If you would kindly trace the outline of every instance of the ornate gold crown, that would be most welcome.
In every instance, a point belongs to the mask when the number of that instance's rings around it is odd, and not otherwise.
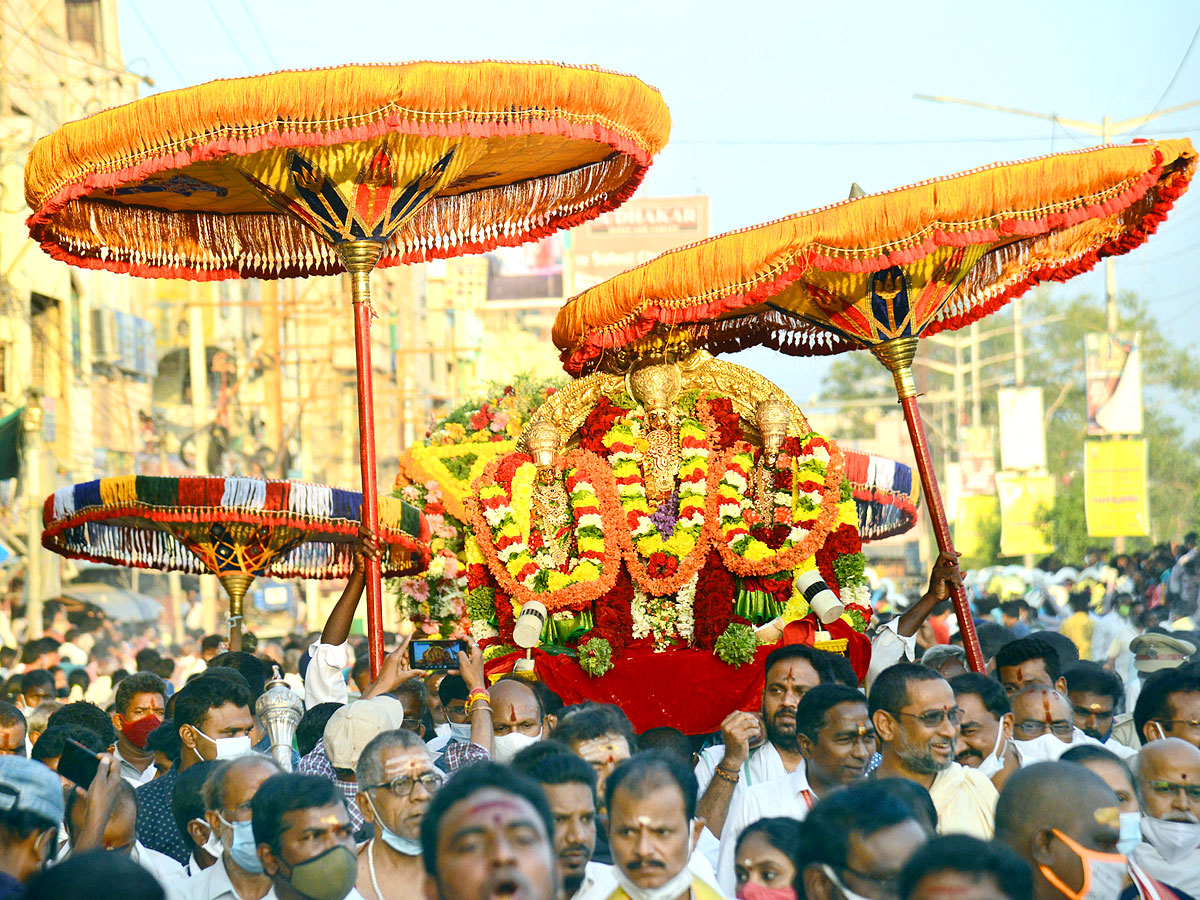
[[[560,445],[560,435],[559,430],[552,422],[544,421],[530,423],[525,430],[524,439],[526,447],[531,454],[535,454],[540,451],[551,451],[557,453]]]
[[[677,365],[658,358],[635,363],[627,375],[627,387],[630,394],[644,409],[669,409],[680,392],[681,386],[681,374]]]
[[[757,405],[755,417],[760,433],[764,437],[771,435],[785,435],[791,418],[789,404],[785,401],[777,399],[764,399]]]

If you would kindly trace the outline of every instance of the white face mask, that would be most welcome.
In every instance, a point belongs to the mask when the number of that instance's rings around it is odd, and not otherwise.
[[[449,733],[451,741],[456,742],[468,742],[471,738],[471,723],[455,723],[451,722],[449,725]]]
[[[1119,813],[1119,836],[1117,844],[1118,852],[1128,856],[1142,840],[1141,821],[1141,816],[1140,812]]]
[[[494,737],[495,754],[494,752],[495,761],[504,764],[508,764],[519,751],[541,739],[542,735],[541,730],[535,738],[522,733],[514,732]]]
[[[831,867],[826,864],[822,864],[821,867],[825,874],[844,896],[845,900],[870,900],[870,899],[851,891],[842,881]]]
[[[631,900],[673,900],[685,893],[690,893],[694,875],[689,865],[694,843],[691,837],[695,834],[694,819],[688,823],[689,845],[688,857],[679,873],[657,888],[642,888],[632,883],[619,865],[613,865],[612,870],[618,884]]]
[[[215,860],[219,860],[224,852],[224,846],[219,836],[206,820],[202,819],[193,819],[192,822],[198,822],[208,829],[208,837],[201,848],[206,852]]]
[[[1041,762],[1056,761],[1073,745],[1064,742],[1049,732],[1029,741],[1015,741],[1013,745],[1016,749],[1022,766],[1026,766]]]
[[[981,763],[977,770],[989,779],[1003,769],[1005,762],[1003,755],[1003,748],[1005,744],[1005,739],[1003,721],[999,727],[995,746],[991,752]]]
[[[1140,823],[1142,839],[1149,844],[1170,864],[1177,864],[1200,845],[1200,823],[1178,822],[1143,816]]]
[[[216,747],[215,759],[220,760],[237,758],[248,755],[252,752],[252,742],[248,734],[237,737],[219,738],[214,739],[198,729],[194,730]]]

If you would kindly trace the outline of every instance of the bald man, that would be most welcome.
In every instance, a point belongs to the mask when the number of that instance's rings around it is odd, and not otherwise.
[[[1169,738],[1145,744],[1136,757],[1135,771],[1143,815],[1141,824],[1143,841],[1132,853],[1133,861],[1153,877],[1168,883],[1193,896],[1200,894],[1200,749],[1180,738]]]
[[[546,720],[546,716],[539,696],[527,683],[513,679],[502,679],[489,688],[495,751],[494,757],[497,762],[508,764],[517,752],[547,736],[551,729]]]
[[[1056,760],[1076,739],[1072,707],[1068,698],[1056,690],[1039,684],[1018,690],[1010,699],[1014,719],[1013,736],[1023,765]]]
[[[1074,763],[1050,762],[1031,765],[1012,775],[1001,794],[996,809],[995,838],[1009,846],[1030,865],[1033,874],[1034,900],[1079,900],[1090,883],[1089,900],[1117,900],[1126,880],[1126,859],[1115,851],[1119,835],[1119,804],[1115,793],[1098,775]]]

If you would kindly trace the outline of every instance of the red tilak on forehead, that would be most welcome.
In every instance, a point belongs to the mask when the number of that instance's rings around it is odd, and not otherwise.
[[[1045,720],[1047,724],[1052,724],[1052,714],[1050,706],[1050,702],[1048,693],[1043,693],[1043,702],[1045,714]]]
[[[514,707],[510,707],[509,720],[510,724],[515,725],[517,724],[518,720]]]

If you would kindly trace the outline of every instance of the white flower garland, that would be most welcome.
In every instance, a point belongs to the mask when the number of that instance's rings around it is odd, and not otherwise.
[[[662,597],[650,596],[635,586],[633,603],[631,609],[633,639],[653,637],[655,644],[655,652],[665,652],[678,640],[690,646],[694,636],[694,602],[699,572],[683,585],[676,594]]]

